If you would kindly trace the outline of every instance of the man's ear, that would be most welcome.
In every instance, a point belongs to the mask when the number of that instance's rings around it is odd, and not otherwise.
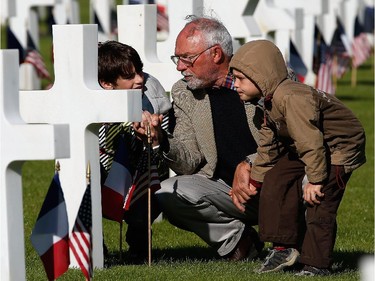
[[[102,80],[100,80],[99,83],[102,88],[108,90],[113,90],[114,88],[113,84],[108,82],[106,82]]]
[[[219,63],[223,61],[224,59],[224,54],[220,46],[217,46],[213,47],[213,49],[212,54],[214,58],[214,62],[217,63]]]

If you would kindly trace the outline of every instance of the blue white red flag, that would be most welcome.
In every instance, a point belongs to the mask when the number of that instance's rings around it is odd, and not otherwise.
[[[39,255],[43,263],[47,276],[49,280],[54,280],[67,271],[70,263],[69,254],[69,231],[67,214],[65,201],[60,182],[58,172],[56,172],[50,186],[33,230],[31,236],[31,243]]]
[[[302,59],[298,51],[292,41],[290,41],[290,47],[289,64],[290,66],[293,70],[299,81],[303,83],[307,74],[307,68]]]
[[[102,213],[105,218],[119,222],[122,222],[124,209],[123,211],[124,198],[132,184],[132,176],[129,170],[130,165],[129,158],[129,153],[126,146],[125,142],[122,136],[117,139],[119,139],[118,149],[116,150],[112,164],[108,175],[101,190],[102,198]]]
[[[351,59],[351,48],[348,37],[342,24],[338,17],[336,21],[337,25],[335,31],[332,38],[331,45],[331,53],[334,60],[333,67],[333,73],[336,77],[341,78],[345,73],[349,67]]]

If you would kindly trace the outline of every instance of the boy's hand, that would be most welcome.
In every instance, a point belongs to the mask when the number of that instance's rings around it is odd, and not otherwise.
[[[321,197],[325,196],[323,195],[325,194],[321,192],[323,185],[319,184],[317,184],[307,183],[303,191],[304,194],[303,195],[304,200],[309,204],[313,206],[317,204],[318,206],[320,203]]]

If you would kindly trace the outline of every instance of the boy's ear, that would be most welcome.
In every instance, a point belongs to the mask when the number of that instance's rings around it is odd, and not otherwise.
[[[100,80],[99,83],[102,88],[107,90],[111,90],[115,88],[113,86],[112,83],[106,82],[102,80]]]

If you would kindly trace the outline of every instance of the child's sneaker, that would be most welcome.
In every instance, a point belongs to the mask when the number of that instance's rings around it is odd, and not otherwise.
[[[265,259],[265,261],[259,270],[258,273],[262,273],[280,271],[284,268],[295,264],[299,256],[299,252],[296,249],[292,248],[289,248],[281,250],[272,249],[269,253]]]
[[[325,268],[318,268],[313,266],[305,265],[303,269],[295,275],[300,276],[326,276],[331,274],[330,270]]]

